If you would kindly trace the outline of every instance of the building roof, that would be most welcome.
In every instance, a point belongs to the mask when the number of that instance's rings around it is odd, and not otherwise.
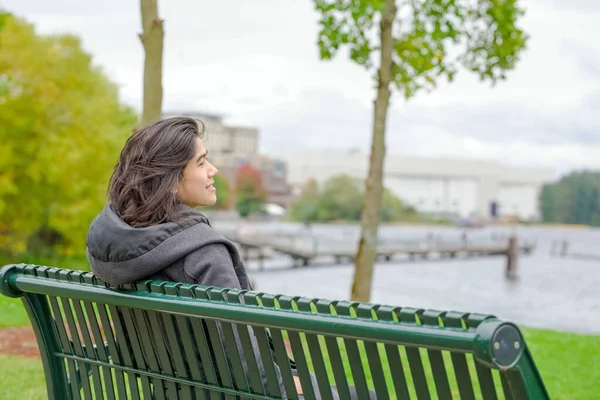
[[[202,118],[209,118],[221,122],[225,116],[222,114],[211,113],[199,111],[181,110],[170,110],[162,112],[162,117],[184,116],[188,117],[201,119]]]

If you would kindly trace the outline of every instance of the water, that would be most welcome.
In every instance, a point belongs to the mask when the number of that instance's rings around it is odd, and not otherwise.
[[[518,263],[518,279],[515,283],[505,280],[505,257],[419,260],[413,261],[400,257],[376,264],[372,285],[371,303],[493,314],[501,318],[532,327],[600,334],[600,260],[586,260],[556,257],[550,254],[553,243],[558,240],[569,240],[569,252],[574,252],[600,255],[596,245],[600,240],[600,230],[592,229],[519,227],[515,230],[521,240],[533,241],[538,245],[533,254],[520,256]],[[331,259],[319,259],[308,267],[292,268],[291,258],[280,256],[265,262],[265,271],[258,271],[257,262],[248,262],[247,267],[259,291],[341,300],[349,299],[354,266],[349,263],[335,265]],[[424,227],[388,226],[381,230],[380,237],[392,240],[424,239],[429,235],[441,235],[444,240],[458,240],[463,230],[449,227]],[[340,238],[356,242],[359,232],[358,226],[317,225],[311,228],[314,234]],[[513,231],[513,227],[475,229],[468,233],[471,238],[501,238]],[[300,232],[304,228],[295,224],[267,224],[246,227],[257,231]]]

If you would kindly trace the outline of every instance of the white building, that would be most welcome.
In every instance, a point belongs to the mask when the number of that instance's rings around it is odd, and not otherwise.
[[[532,168],[517,168],[490,161],[462,159],[427,158],[387,155],[384,167],[384,185],[391,190],[399,197],[422,213],[445,214],[484,218],[507,215],[517,215],[521,218],[532,220],[538,219],[538,199],[542,184],[555,181],[555,173],[552,169]],[[288,168],[288,179],[296,195],[307,180],[314,179],[321,183],[335,175],[344,174],[363,180],[367,177],[369,155],[360,151],[318,150],[301,152],[285,152],[277,153],[277,157],[287,162]]]

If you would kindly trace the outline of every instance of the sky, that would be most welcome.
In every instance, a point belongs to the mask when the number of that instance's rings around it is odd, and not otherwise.
[[[255,126],[260,129],[260,150],[271,155],[281,151],[322,148],[370,150],[372,105],[375,95],[372,73],[354,64],[342,53],[332,61],[320,61],[317,46],[318,16],[310,0],[188,0],[159,0],[159,13],[165,24],[164,75],[164,110],[204,112],[222,114],[228,124]],[[407,102],[400,94],[393,95],[389,114],[386,143],[388,156],[403,155],[496,160],[507,164],[551,168],[558,174],[581,168],[600,168],[600,113],[600,69],[600,0],[521,0],[527,12],[520,25],[530,36],[528,45],[515,69],[508,73],[508,79],[493,87],[462,69],[451,84],[443,83],[430,93],[422,92]],[[39,33],[71,33],[80,37],[84,48],[119,87],[122,100],[139,110],[141,106],[144,53],[138,35],[142,29],[138,0],[110,0],[87,2],[76,0],[0,0],[0,6],[34,24]]]

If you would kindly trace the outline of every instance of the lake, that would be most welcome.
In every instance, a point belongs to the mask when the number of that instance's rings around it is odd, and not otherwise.
[[[505,278],[505,258],[501,256],[481,258],[433,259],[411,261],[400,256],[389,261],[376,263],[372,286],[371,302],[392,305],[493,314],[501,318],[532,327],[600,334],[600,248],[595,244],[600,243],[600,230],[589,228],[561,228],[501,226],[467,230],[470,240],[499,240],[514,230],[521,241],[534,241],[537,249],[530,255],[520,255],[518,262],[518,281],[509,282]],[[340,300],[349,299],[353,272],[353,263],[335,264],[332,259],[318,259],[306,267],[293,268],[292,260],[284,255],[265,260],[265,270],[260,272],[256,261],[245,263],[259,291]],[[386,226],[379,229],[382,240],[426,240],[428,236],[440,237],[445,241],[459,241],[464,230],[452,227],[430,226]],[[356,243],[360,231],[357,225],[332,225],[321,224],[310,227],[311,232],[318,236],[341,239]],[[244,223],[240,228],[259,234],[263,232],[306,232],[308,228],[292,223]],[[554,256],[550,254],[553,243],[558,240],[569,240],[569,252],[599,255],[597,260]],[[215,228],[231,228],[231,222],[215,221]]]

